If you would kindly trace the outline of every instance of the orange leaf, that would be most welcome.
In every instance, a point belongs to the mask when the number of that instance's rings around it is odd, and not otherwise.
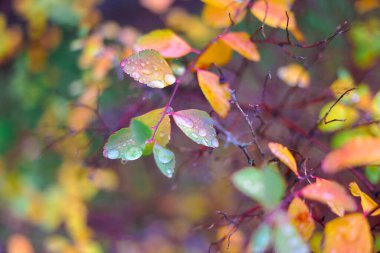
[[[219,7],[212,5],[206,4],[203,9],[202,14],[202,18],[206,24],[214,28],[223,28],[231,25],[231,18],[234,23],[238,23],[245,17],[246,13],[245,6],[237,3],[232,3],[224,7]]]
[[[279,68],[277,72],[278,77],[290,86],[297,86],[303,88],[305,88],[309,86],[310,82],[310,77],[308,73],[304,67],[298,64],[290,64],[286,66],[284,66]]]
[[[190,53],[192,49],[189,44],[177,35],[172,31],[168,29],[164,29],[162,30],[156,30],[149,33],[139,38],[136,43],[134,47],[135,51],[139,51],[147,49],[153,49],[159,52],[163,57],[168,58],[176,58],[181,57]]]
[[[307,206],[300,198],[297,197],[293,199],[293,200],[289,206],[288,210],[288,214],[292,223],[297,229],[304,240],[307,241],[309,240],[313,233],[315,228],[315,224],[308,207]]]
[[[268,146],[271,152],[282,162],[294,172],[297,176],[298,177],[299,176],[297,166],[296,160],[295,159],[291,152],[289,151],[287,147],[282,145],[282,144],[270,142],[269,144],[268,142]]]
[[[298,30],[294,14],[290,10],[290,6],[293,1],[281,0],[271,1],[263,0],[259,0],[254,2],[251,9],[252,14],[261,21],[264,22],[265,17],[265,24],[271,27],[285,29],[288,25],[288,30],[292,32],[296,39],[302,41],[304,40],[302,33]],[[286,15],[286,11],[288,13],[289,21]]]
[[[368,222],[364,216],[360,213],[353,213],[355,214],[350,214],[343,217],[337,218],[327,223],[325,227],[325,236],[324,247],[323,252],[339,252],[352,253],[356,252],[367,253],[373,252],[373,241]]]
[[[376,165],[380,164],[380,138],[364,137],[357,137],[347,142],[340,148],[329,153],[325,158],[322,163],[322,167],[324,171],[330,173],[334,173],[346,169],[352,168],[357,166],[370,165]]]
[[[230,109],[230,105],[229,100],[231,96],[228,90],[228,84],[220,84],[219,77],[215,74],[211,72],[203,70],[198,70],[197,73],[198,81],[202,91],[208,101],[217,114],[222,118],[226,117]]]
[[[316,182],[312,184],[308,185],[301,190],[301,194],[306,198],[312,200],[317,201],[321,203],[326,204],[331,208],[333,212],[340,216],[344,214],[344,211],[352,211],[356,210],[356,205],[354,199],[349,195],[347,193],[343,187],[339,184],[333,181],[325,180],[326,179],[317,178]]]
[[[25,236],[21,234],[14,234],[8,239],[7,246],[7,252],[10,253],[33,253],[34,251],[33,247],[28,237]]]
[[[225,35],[221,38],[221,40],[233,49],[246,58],[252,61],[259,61],[260,59],[260,55],[257,49],[255,44],[251,42],[250,37],[246,32],[232,32]]]
[[[353,196],[360,197],[361,199],[361,204],[364,214],[366,215],[378,207],[378,204],[370,197],[365,193],[361,191],[361,190],[357,184],[356,182],[351,182],[349,185],[351,193]],[[371,216],[375,216],[380,214],[380,209],[371,214]]]
[[[221,41],[219,40],[213,44],[201,55],[196,64],[196,68],[205,68],[212,64],[213,63],[217,65],[218,66],[222,66],[228,63],[232,56],[232,52],[231,48]]]

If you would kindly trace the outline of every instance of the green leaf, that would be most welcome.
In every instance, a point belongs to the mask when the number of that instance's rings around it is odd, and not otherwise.
[[[172,114],[176,124],[184,133],[188,137],[195,142],[202,145],[214,148],[218,147],[219,143],[216,137],[216,132],[213,126],[213,121],[211,117],[205,112],[200,110],[192,109],[186,110],[178,111]]]
[[[251,245],[251,252],[254,253],[261,253],[266,252],[266,250],[269,246],[271,241],[272,231],[271,227],[268,225],[264,223],[262,223],[255,232],[252,237],[250,245]]]
[[[232,181],[236,188],[240,191],[258,202],[263,206],[268,209],[273,209],[278,205],[284,194],[285,188],[285,183],[282,177],[279,173],[275,168],[271,166],[267,166],[262,171],[256,168],[250,167],[245,168],[233,174]]]
[[[365,172],[366,176],[371,183],[376,184],[379,182],[380,178],[380,166],[371,165],[373,166],[368,166],[365,168]]]
[[[130,129],[131,127],[132,132],[132,136],[135,141],[139,144],[145,144],[146,140],[148,140],[152,135],[152,129],[144,124],[144,123],[136,119],[132,119]]]
[[[155,159],[156,164],[162,173],[166,176],[170,178],[172,177],[174,173],[175,163],[175,158],[174,153],[170,150],[163,147],[156,143],[153,148],[154,159]]]
[[[124,128],[117,131],[112,135],[109,138],[107,142],[104,147],[103,154],[106,157],[110,159],[135,160],[142,156],[145,144],[138,144],[132,135],[132,132],[130,128]]]
[[[275,248],[277,253],[290,253],[288,252],[297,253],[308,253],[309,249],[301,237],[298,233],[296,229],[290,222],[286,214],[281,212],[276,214],[275,220],[276,224],[274,231],[274,240]]]

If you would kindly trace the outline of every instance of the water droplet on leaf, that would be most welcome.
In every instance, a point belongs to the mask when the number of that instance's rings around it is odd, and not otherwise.
[[[170,85],[174,83],[175,83],[176,79],[174,75],[170,74],[166,74],[164,77],[165,82]]]
[[[139,158],[143,153],[143,152],[140,148],[136,147],[131,147],[127,149],[125,153],[125,159],[130,160],[135,160]]]
[[[106,157],[110,159],[117,159],[119,156],[119,151],[114,149],[110,149],[112,150],[108,150],[106,153]]]

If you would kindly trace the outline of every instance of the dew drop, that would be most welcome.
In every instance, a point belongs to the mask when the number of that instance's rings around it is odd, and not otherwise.
[[[206,130],[202,128],[202,129],[199,130],[199,134],[201,137],[205,137],[207,135],[207,131]]]
[[[166,164],[172,161],[173,159],[173,153],[167,150],[163,150],[158,153],[158,159],[161,163]]]
[[[127,149],[125,153],[125,159],[128,160],[135,160],[139,158],[140,156],[141,158],[142,153],[143,153],[141,149],[137,147],[131,147]]]
[[[174,75],[170,74],[166,74],[164,77],[164,79],[166,83],[171,85],[171,84],[175,83],[176,79]]]
[[[215,148],[217,148],[219,145],[219,143],[217,139],[215,137],[211,142],[211,146]]]
[[[110,159],[117,159],[119,156],[119,151],[115,149],[111,149],[105,152],[105,156]]]
[[[170,178],[172,178],[174,173],[174,170],[170,169],[167,170],[165,175]]]
[[[128,160],[122,159],[121,162],[121,164],[125,165],[126,163],[127,165]]]
[[[162,81],[158,80],[154,80],[150,82],[149,81],[148,86],[155,88],[164,88],[165,86],[165,85]]]

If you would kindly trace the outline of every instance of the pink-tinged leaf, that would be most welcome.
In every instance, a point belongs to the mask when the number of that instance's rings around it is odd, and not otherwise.
[[[335,173],[345,169],[349,169],[357,166],[372,165],[380,165],[380,138],[364,137],[357,137],[347,142],[340,148],[329,153],[325,158],[322,163],[322,167],[325,172],[331,173]]]
[[[172,72],[171,68],[162,56],[157,51],[148,49],[141,51],[130,56],[126,59],[121,62],[121,66],[124,71],[135,80],[141,83],[143,83],[153,88],[163,88],[170,85],[175,83],[176,79]]]
[[[308,185],[301,190],[301,194],[306,198],[312,200],[328,205],[332,210],[335,213],[340,216],[344,214],[345,211],[356,211],[356,205],[354,199],[349,195],[341,185],[333,181],[325,180],[326,179],[317,178],[316,182],[312,184]]]
[[[163,57],[168,58],[176,58],[184,56],[191,52],[192,49],[186,41],[185,41],[172,31],[168,29],[164,29],[162,30],[156,30],[149,33],[139,38],[136,43],[134,47],[135,51],[140,51],[148,49],[152,49],[158,51]]]
[[[260,59],[260,55],[255,44],[250,40],[250,36],[245,32],[230,32],[222,37],[221,40],[229,46],[234,50],[249,60],[254,61],[259,61]]]
[[[287,147],[282,145],[282,144],[270,142],[269,144],[268,142],[268,146],[271,152],[282,162],[295,173],[297,177],[299,176],[298,171],[297,165],[296,161],[294,157]]]
[[[373,252],[373,241],[369,225],[367,219],[360,213],[353,213],[343,217],[337,218],[327,223],[325,227],[325,238],[323,252],[330,253],[334,252],[353,253],[357,252],[364,253],[369,253]]]
[[[230,104],[229,99],[232,97],[228,89],[228,83],[222,84],[221,85],[219,76],[209,71],[201,70],[197,70],[197,76],[200,87],[203,93],[210,104],[215,111],[220,117],[225,118],[230,110]]]
[[[202,145],[214,148],[218,147],[219,143],[216,137],[216,132],[213,126],[213,121],[211,117],[205,112],[200,110],[192,109],[177,111],[172,114],[176,124],[182,131],[183,133],[195,142]]]

